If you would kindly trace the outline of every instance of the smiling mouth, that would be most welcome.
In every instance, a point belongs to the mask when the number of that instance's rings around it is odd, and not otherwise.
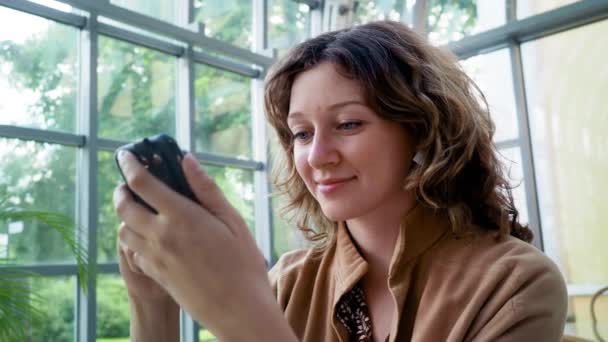
[[[320,192],[325,193],[329,193],[340,188],[341,187],[352,180],[353,180],[357,177],[352,177],[346,179],[340,180],[333,182],[324,184],[318,183],[317,182],[317,187]]]

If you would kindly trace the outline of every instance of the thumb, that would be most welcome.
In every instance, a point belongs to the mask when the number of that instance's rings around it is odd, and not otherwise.
[[[182,167],[188,183],[193,192],[203,207],[219,218],[224,219],[235,216],[240,217],[238,213],[226,199],[222,191],[213,180],[207,172],[206,173],[192,154],[188,153],[183,159],[182,163]]]

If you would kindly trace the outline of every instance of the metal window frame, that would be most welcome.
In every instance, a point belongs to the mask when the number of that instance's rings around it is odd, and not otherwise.
[[[273,59],[263,55],[257,54],[249,50],[235,46],[217,39],[204,36],[204,32],[197,32],[154,18],[145,15],[119,6],[113,5],[108,1],[84,0],[56,0],[89,12],[95,12],[102,16],[107,17],[125,24],[140,28],[160,35],[190,44],[196,47],[212,50],[249,63],[259,65],[266,68],[270,66],[274,61]]]
[[[516,44],[521,44],[529,41],[538,39],[561,32],[597,22],[608,18],[608,2],[604,0],[583,0],[520,20],[513,20],[500,27],[467,37],[455,42],[451,42],[446,46],[462,60],[478,54],[487,53]],[[515,6],[507,6],[507,10],[514,11]],[[516,18],[514,13],[512,18]]]
[[[529,225],[535,236],[533,243],[537,248],[544,250],[542,227],[535,170],[527,103],[521,52],[521,44],[582,26],[591,24],[608,18],[608,2],[604,0],[584,0],[519,20],[516,17],[517,0],[505,0],[507,23],[503,26],[464,38],[456,42],[449,42],[446,47],[452,51],[460,59],[466,59],[477,55],[489,53],[501,49],[508,49],[510,58],[514,94],[518,124],[519,138],[496,142],[499,150],[516,147],[520,148],[522,159],[522,166]]]
[[[97,13],[90,12],[86,28],[80,31],[79,56],[80,75],[78,83],[79,95],[77,115],[77,129],[79,133],[88,137],[87,144],[79,149],[79,154],[77,171],[76,216],[78,226],[87,227],[87,234],[77,237],[88,254],[89,269],[94,270],[97,263],[97,228],[98,220],[97,181],[98,165],[97,150],[98,117],[97,106],[97,68],[98,46]],[[96,310],[97,306],[96,287],[96,272],[90,271],[86,280],[88,291],[84,292],[77,285],[76,292],[75,335],[78,341],[94,341],[96,337]]]
[[[118,264],[114,262],[97,264],[97,227],[98,213],[97,192],[98,152],[111,151],[128,142],[98,137],[97,80],[96,70],[98,51],[98,40],[101,35],[159,51],[176,57],[177,70],[176,85],[178,94],[188,94],[176,102],[176,138],[187,150],[194,151],[194,64],[198,63],[251,78],[256,107],[260,104],[259,96],[255,95],[261,91],[261,78],[274,59],[255,52],[242,53],[241,49],[220,41],[218,45],[204,46],[204,42],[215,40],[207,38],[192,42],[191,36],[178,43],[156,38],[107,23],[97,21],[101,14],[94,5],[78,7],[90,12],[86,16],[64,12],[24,0],[20,2],[0,0],[0,6],[17,10],[71,26],[79,29],[80,77],[78,81],[79,92],[76,133],[63,132],[9,125],[0,125],[0,137],[78,147],[76,215],[77,225],[88,227],[88,234],[78,237],[88,253],[90,265],[96,272],[91,272],[86,280],[89,291],[85,292],[75,288],[75,339],[79,341],[95,341],[96,329],[96,274],[118,274]],[[265,154],[256,152],[255,156],[264,159],[248,160],[198,151],[195,156],[204,163],[226,167],[232,167],[254,171],[255,178],[257,237],[261,245],[270,246],[270,227],[264,217],[269,215],[269,202],[267,191],[263,192],[266,177]],[[42,264],[38,265],[18,265],[0,269],[12,269],[27,270],[46,276],[75,276],[78,268],[73,264]],[[182,313],[181,320],[182,341],[189,342],[198,341],[198,323]],[[192,0],[181,0],[191,13],[179,19],[184,26],[192,17]],[[266,138],[253,126],[256,147],[262,145]],[[219,57],[206,52],[194,51],[194,47],[203,47],[207,51],[227,54]],[[190,26],[202,32],[203,25],[195,24]],[[102,13],[109,19],[116,19],[106,11]],[[253,112],[259,122],[261,110]],[[257,10],[266,5],[265,0],[257,5]],[[267,34],[267,29],[263,24],[262,36]],[[225,52],[236,52],[231,55]],[[110,11],[110,7],[104,9]]]
[[[81,0],[58,0],[87,12],[89,16],[67,13],[25,0],[18,1],[0,0],[0,6],[17,10],[81,29],[81,78],[78,87],[80,91],[78,116],[79,124],[76,133],[55,132],[42,129],[0,125],[0,137],[13,138],[78,147],[79,151],[77,183],[81,194],[77,201],[77,224],[89,227],[88,236],[83,240],[97,273],[89,275],[87,282],[89,290],[86,294],[78,289],[76,311],[77,341],[95,341],[96,307],[96,274],[118,274],[118,263],[97,263],[97,156],[100,151],[110,151],[127,142],[97,137],[97,91],[96,72],[97,40],[100,34],[157,50],[177,57],[178,68],[177,91],[189,93],[189,99],[177,102],[177,137],[191,152],[193,148],[193,63],[201,63],[252,78],[252,103],[254,160],[245,160],[205,153],[195,154],[203,163],[254,170],[256,239],[264,255],[271,265],[272,236],[267,162],[266,130],[261,107],[262,77],[275,59],[267,46],[267,20],[257,18],[261,15],[265,18],[267,0],[254,0],[254,52],[203,36],[200,24],[194,29],[170,24],[111,4],[107,1]],[[576,3],[524,19],[510,21],[504,26],[450,43],[446,46],[462,59],[503,48],[510,48],[513,66],[514,86],[520,124],[520,139],[497,142],[498,148],[521,147],[528,204],[536,207],[531,213],[538,212],[533,162],[525,98],[520,47],[522,43],[608,18],[608,3],[604,0],[582,0]],[[20,265],[13,268],[51,276],[77,275],[76,265],[70,264],[44,264],[40,265]],[[99,15],[179,41],[182,45],[150,37],[108,24],[96,21]],[[315,9],[311,11],[311,35],[321,33],[322,11]],[[189,342],[198,338],[192,325],[182,326]],[[536,218],[538,231],[540,237],[540,220]],[[507,6],[508,11],[514,11],[514,6]],[[193,51],[196,46],[205,52]],[[187,0],[191,12],[192,0]],[[220,53],[221,58],[210,53]],[[424,30],[421,24],[418,29]]]

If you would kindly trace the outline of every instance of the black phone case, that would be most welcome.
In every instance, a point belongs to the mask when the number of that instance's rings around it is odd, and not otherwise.
[[[126,184],[126,179],[118,161],[118,154],[122,149],[131,152],[148,171],[175,191],[192,200],[198,203],[198,200],[189,186],[182,170],[181,164],[184,154],[174,139],[166,134],[160,134],[155,136],[144,138],[143,140],[125,145],[118,148],[115,153],[115,160],[121,175]],[[129,188],[135,200],[143,205],[156,214],[158,212],[142,199],[134,192]]]

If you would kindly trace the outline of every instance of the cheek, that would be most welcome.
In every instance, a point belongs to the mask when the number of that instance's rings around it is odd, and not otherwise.
[[[300,151],[294,151],[294,162],[296,170],[301,179],[303,180],[306,187],[310,193],[314,196],[314,182],[312,179],[312,169],[308,162],[308,156],[306,152]]]
[[[294,150],[294,155],[293,153],[295,168],[296,166],[296,170],[302,179],[307,183],[307,175],[309,174],[308,159],[306,154],[302,151]]]

